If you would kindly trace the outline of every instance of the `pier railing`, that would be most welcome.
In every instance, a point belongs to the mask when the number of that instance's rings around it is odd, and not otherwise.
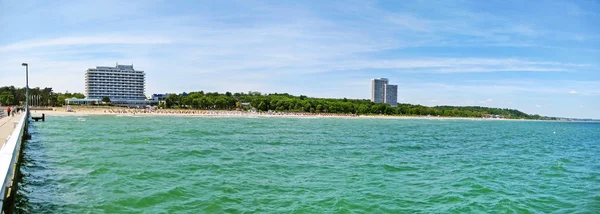
[[[0,193],[2,209],[2,213],[7,213],[4,211],[11,210],[10,213],[15,205],[13,204],[16,192],[16,183],[15,177],[18,176],[18,168],[16,164],[18,164],[20,156],[22,142],[24,137],[25,129],[27,125],[27,114],[22,114],[22,115],[17,125],[6,142],[0,150],[0,181],[1,185]],[[12,206],[10,208],[5,206]]]

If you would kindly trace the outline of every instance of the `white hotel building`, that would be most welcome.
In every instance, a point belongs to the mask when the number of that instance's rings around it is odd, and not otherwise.
[[[156,104],[156,101],[146,100],[145,91],[145,71],[135,70],[132,65],[122,65],[116,64],[116,67],[102,66],[87,69],[85,73],[85,91],[86,99],[66,99],[66,104],[89,104],[100,103],[104,97],[109,97],[112,104],[120,106],[139,107]]]
[[[145,100],[145,75],[144,71],[134,70],[133,65],[118,65],[117,63],[116,67],[97,66],[96,68],[90,68],[86,70],[85,77],[85,94],[88,99],[101,99],[106,96],[112,100],[110,101],[129,100]]]

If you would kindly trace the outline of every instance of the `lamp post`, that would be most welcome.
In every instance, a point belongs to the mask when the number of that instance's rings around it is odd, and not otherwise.
[[[29,94],[28,79],[28,63],[21,63],[23,64],[21,65],[26,67],[26,100],[25,107],[26,105],[25,109],[27,115],[29,112],[29,101],[28,103],[29,98]]]

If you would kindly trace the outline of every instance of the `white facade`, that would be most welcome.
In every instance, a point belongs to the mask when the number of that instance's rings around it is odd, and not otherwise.
[[[85,79],[85,91],[87,99],[101,99],[105,96],[109,97],[111,101],[138,100],[145,100],[145,75],[144,71],[134,70],[133,65],[117,65],[114,67],[102,66],[98,66],[95,68],[90,68],[86,70]]]
[[[397,85],[389,85],[389,80],[386,78],[376,78],[378,79],[373,79],[371,80],[372,84],[371,91],[371,101],[375,103],[384,103],[388,104],[393,107],[397,106]]]

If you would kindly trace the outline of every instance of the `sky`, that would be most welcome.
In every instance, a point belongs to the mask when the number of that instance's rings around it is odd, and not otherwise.
[[[600,118],[600,0],[465,1],[461,0],[393,1],[175,1],[146,0],[140,1],[107,0],[97,1],[60,1],[0,0],[0,86],[11,85],[23,87],[25,82],[23,62],[30,63],[30,87],[50,87],[59,92],[84,92],[84,75],[87,68],[120,64],[133,64],[135,69],[146,71],[146,94],[199,91],[212,92],[241,92],[286,93],[319,97],[370,99],[370,79],[383,77],[398,85],[398,102],[430,106],[443,105],[482,106],[517,109],[527,113],[561,117]]]

